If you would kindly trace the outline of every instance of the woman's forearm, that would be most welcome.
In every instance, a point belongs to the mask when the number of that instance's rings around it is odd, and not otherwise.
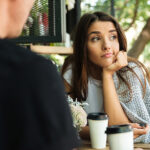
[[[109,125],[121,124],[128,123],[130,122],[122,108],[120,103],[118,97],[114,83],[112,76],[112,75],[105,72],[103,72],[103,87],[104,103],[104,109],[107,114],[108,114],[109,118]]]

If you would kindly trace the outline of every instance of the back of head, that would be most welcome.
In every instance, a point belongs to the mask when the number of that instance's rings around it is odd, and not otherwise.
[[[13,38],[19,36],[21,33],[24,25],[35,0],[0,0],[0,21],[1,19],[0,28],[0,38]]]

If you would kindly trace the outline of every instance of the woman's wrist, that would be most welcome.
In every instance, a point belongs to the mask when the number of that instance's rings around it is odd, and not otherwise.
[[[113,74],[114,73],[105,69],[103,69],[103,78],[112,78]]]

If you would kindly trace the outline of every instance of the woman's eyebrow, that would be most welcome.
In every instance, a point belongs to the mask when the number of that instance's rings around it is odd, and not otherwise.
[[[109,30],[109,32],[117,32],[116,29],[111,29],[113,30]]]
[[[100,34],[100,32],[98,31],[92,31],[94,32],[90,32],[88,35],[88,36],[92,34]]]
[[[92,34],[101,34],[101,32],[99,31],[93,31],[89,33],[88,36]],[[117,32],[116,29],[113,29],[108,31],[111,33],[112,32]]]

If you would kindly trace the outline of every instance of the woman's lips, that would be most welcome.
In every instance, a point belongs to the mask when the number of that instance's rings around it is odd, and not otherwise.
[[[112,57],[113,54],[111,53],[107,53],[103,55],[102,56],[102,57],[107,58]]]

